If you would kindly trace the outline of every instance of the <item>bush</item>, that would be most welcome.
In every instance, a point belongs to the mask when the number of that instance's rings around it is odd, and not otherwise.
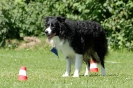
[[[133,17],[132,19],[133,13],[133,1],[129,0],[125,0],[115,1],[115,0],[113,1],[107,0],[105,4],[104,2],[104,7],[107,7],[109,12],[111,13],[111,17],[110,17],[106,19],[102,22],[101,22],[106,30],[108,31],[108,39],[110,48],[117,49],[121,49],[125,48],[129,50],[133,50]]]
[[[125,48],[129,50],[133,50],[133,17],[132,19],[133,13],[133,1],[131,0],[82,0],[83,1],[75,0],[51,0],[53,1],[47,0],[14,0],[16,1],[8,0],[1,0],[0,3],[0,14],[0,41],[0,46],[4,43],[5,39],[10,38],[14,38],[21,39],[25,36],[37,36],[42,35],[45,27],[44,28],[44,23],[43,18],[47,16],[64,16],[70,19],[77,20],[92,20],[100,22],[103,26],[107,33],[109,47],[115,49],[120,49]]]
[[[37,36],[42,35],[44,28],[43,21],[42,19],[44,15],[43,13],[42,15],[43,7],[41,3],[34,3],[34,2],[27,5],[24,1],[20,0],[15,0],[15,2],[11,0],[1,0],[0,3],[0,7],[3,7],[0,10],[0,40],[2,40],[0,45],[1,47],[4,43],[6,38],[7,40],[8,38],[12,39],[14,38],[18,39],[22,39],[25,36]]]

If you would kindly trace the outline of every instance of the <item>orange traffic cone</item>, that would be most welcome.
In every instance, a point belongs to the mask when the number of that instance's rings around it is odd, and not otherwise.
[[[97,63],[95,63],[91,58],[90,65],[90,72],[98,72],[98,68]]]
[[[19,71],[18,80],[23,81],[27,80],[28,79],[26,73],[26,67],[24,66],[22,67],[21,67]]]

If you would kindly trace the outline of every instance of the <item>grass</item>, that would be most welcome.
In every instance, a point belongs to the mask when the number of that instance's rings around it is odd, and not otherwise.
[[[98,66],[99,68],[99,72],[97,73],[91,73],[89,77],[84,77],[83,75],[85,71],[85,62],[82,67],[82,71],[80,73],[80,78],[72,78],[73,72],[70,77],[66,78],[62,78],[61,76],[65,71],[65,59],[58,59],[54,54],[50,52],[49,48],[44,45],[44,47],[40,47],[35,49],[12,50],[4,49],[0,49],[0,75],[0,84],[1,88],[132,88],[133,82],[133,59],[132,61],[133,56],[132,52],[128,52],[124,51],[125,52],[117,51],[110,51],[109,55],[106,58],[106,64],[105,62],[107,76],[101,76],[100,66]],[[18,73],[21,66],[26,66],[27,68],[27,72],[28,80],[26,81],[18,81]],[[62,54],[60,54],[60,58],[63,58]]]

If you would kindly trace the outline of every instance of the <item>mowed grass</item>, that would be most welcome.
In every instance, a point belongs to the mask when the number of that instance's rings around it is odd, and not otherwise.
[[[86,76],[88,77],[83,76],[85,71],[85,63],[83,63],[82,69],[80,73],[80,77],[78,78],[74,78],[72,77],[74,69],[72,69],[72,72],[70,77],[64,78],[60,76],[65,72],[65,60],[62,54],[60,54],[60,59],[57,58],[54,54],[50,52],[50,48],[46,46],[39,46],[41,47],[31,50],[33,49],[14,50],[0,49],[0,88],[133,88],[133,54],[132,52],[110,51],[107,57],[105,63],[107,76],[101,76],[100,65],[98,65],[99,69],[99,73],[91,73],[90,76]],[[19,70],[21,66],[26,66],[27,68],[27,72],[28,80],[26,81],[18,81],[18,76]]]

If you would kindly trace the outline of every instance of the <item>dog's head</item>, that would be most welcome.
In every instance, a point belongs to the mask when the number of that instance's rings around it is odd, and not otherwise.
[[[64,21],[65,23],[65,18],[63,17],[47,17],[46,19],[45,17],[46,27],[45,34],[47,35],[48,39],[50,39],[54,37],[54,36],[58,36],[59,35],[61,26]]]

